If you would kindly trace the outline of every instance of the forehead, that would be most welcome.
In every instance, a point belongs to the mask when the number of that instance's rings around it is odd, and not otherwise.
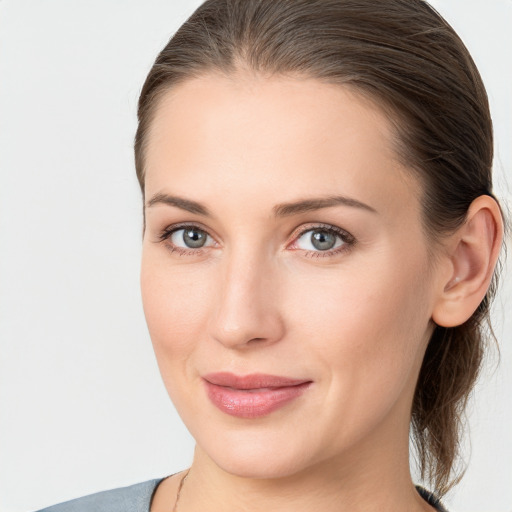
[[[400,164],[394,150],[394,131],[386,113],[374,103],[349,87],[324,83],[314,79],[285,77],[265,78],[252,75],[232,77],[211,74],[182,83],[166,93],[159,102],[148,135],[146,155],[146,197],[172,186],[174,192],[185,193],[193,189],[204,200],[232,192],[264,195],[281,200],[293,199],[308,192],[322,194],[336,192],[355,196],[364,202],[394,203],[397,199],[415,195],[418,185],[409,173]]]
[[[179,84],[164,94],[157,103],[148,138],[149,149],[160,142],[169,143],[167,135],[173,135],[177,145],[190,140],[200,140],[205,144],[220,142],[224,146],[231,141],[245,147],[256,145],[270,149],[277,144],[288,143],[290,147],[308,141],[308,145],[317,145],[331,136],[339,144],[342,138],[365,138],[376,149],[386,153],[392,158],[391,145],[394,135],[386,114],[377,105],[351,87],[325,83],[311,78],[276,77],[266,78],[254,74],[230,76],[208,74]],[[230,140],[220,138],[231,131]],[[220,134],[217,138],[212,138],[213,132]]]

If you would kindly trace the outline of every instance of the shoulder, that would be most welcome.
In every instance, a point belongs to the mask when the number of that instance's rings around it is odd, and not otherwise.
[[[88,512],[92,511],[97,512],[149,512],[150,505],[152,496],[157,486],[164,478],[159,478],[146,481],[127,486],[104,491],[92,494],[58,504],[43,509],[36,512]]]

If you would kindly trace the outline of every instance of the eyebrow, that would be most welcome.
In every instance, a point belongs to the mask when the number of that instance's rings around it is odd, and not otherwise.
[[[332,196],[306,199],[288,203],[279,204],[273,207],[273,212],[275,217],[284,217],[335,206],[341,205],[365,210],[374,213],[378,213],[375,209],[368,205],[355,199],[338,195]],[[173,206],[192,213],[208,217],[212,216],[207,207],[198,202],[181,197],[162,193],[156,193],[146,204],[146,209],[158,204],[163,204]]]
[[[378,213],[375,209],[368,205],[355,199],[346,197],[344,196],[336,195],[326,197],[306,199],[294,202],[277,205],[273,208],[276,217],[283,217],[320,209],[341,205],[365,210],[374,213]]]
[[[209,210],[201,204],[195,201],[176,196],[174,196],[162,193],[156,193],[146,204],[146,209],[158,204],[163,204],[176,207],[186,211],[204,216],[211,216]]]

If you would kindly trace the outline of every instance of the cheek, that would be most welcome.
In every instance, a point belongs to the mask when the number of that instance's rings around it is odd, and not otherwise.
[[[315,274],[315,278],[288,284],[294,290],[286,309],[294,314],[288,323],[294,331],[293,337],[304,340],[309,346],[309,350],[330,373],[330,380],[342,386],[378,394],[387,390],[401,388],[421,357],[429,327],[429,308],[427,279],[418,269],[424,268],[424,260],[421,255],[399,263],[391,252],[369,261],[357,261],[352,265]]]
[[[169,265],[164,255],[154,254],[149,250],[143,253],[141,272],[141,288],[144,311],[150,335],[158,362],[163,372],[165,366],[177,363],[188,358],[198,340],[205,336],[204,329],[208,316],[210,301],[208,274],[196,272],[191,266],[183,265]]]

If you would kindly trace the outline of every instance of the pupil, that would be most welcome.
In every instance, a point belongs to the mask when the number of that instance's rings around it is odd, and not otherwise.
[[[316,249],[323,250],[328,250],[332,248],[335,244],[336,238],[334,234],[323,231],[314,231],[311,236],[311,240],[312,244]]]
[[[205,244],[206,237],[204,232],[194,229],[190,229],[188,230],[184,230],[183,236],[183,240],[186,245],[191,248],[196,248],[201,247]]]

